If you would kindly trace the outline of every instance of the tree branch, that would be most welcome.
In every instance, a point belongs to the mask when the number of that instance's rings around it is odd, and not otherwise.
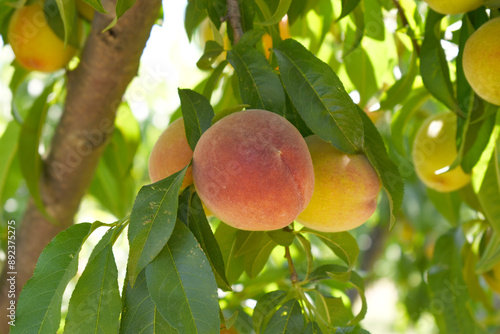
[[[113,131],[116,111],[121,101],[126,88],[137,72],[141,55],[159,11],[161,2],[157,0],[138,0],[135,5],[120,18],[114,27],[101,34],[112,18],[96,13],[87,42],[80,58],[80,65],[68,75],[65,109],[52,141],[50,153],[44,163],[44,169],[41,184],[41,195],[48,213],[58,221],[60,225],[55,225],[46,220],[30,200],[22,220],[17,240],[16,253],[17,257],[16,300],[22,287],[31,276],[40,253],[49,241],[58,233],[72,224],[82,198],[90,184],[102,153]],[[9,333],[6,314],[10,300],[7,296],[9,288],[5,278],[6,266],[4,268],[0,284],[0,306],[2,317],[0,328],[1,333]]]
[[[243,34],[243,30],[241,22],[241,16],[238,3],[238,0],[227,0],[227,14],[224,20],[229,22],[233,30],[234,44],[237,44]]]
[[[399,16],[403,25],[404,26],[408,28],[410,33],[408,34],[411,38],[414,49],[418,56],[420,56],[420,46],[418,43],[417,39],[416,39],[413,31],[410,26],[403,9],[400,4],[398,0],[392,0],[397,10]]]

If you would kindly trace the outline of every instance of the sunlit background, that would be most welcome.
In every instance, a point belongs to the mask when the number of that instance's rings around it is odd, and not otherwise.
[[[137,188],[149,182],[147,174],[147,158],[152,146],[162,130],[166,129],[172,114],[178,110],[180,104],[177,88],[193,88],[209,74],[196,68],[196,63],[202,54],[200,31],[189,41],[184,29],[183,21],[186,1],[164,1],[164,18],[161,25],[155,25],[143,54],[139,73],[127,90],[126,99],[133,114],[139,122],[142,136],[140,148],[134,162],[133,172],[138,181]],[[447,225],[430,203],[423,202],[419,192],[411,187],[407,189],[404,207],[406,214],[398,223],[395,229],[389,232],[387,226],[380,227],[387,246],[381,250],[373,267],[373,276],[367,288],[368,312],[362,323],[363,327],[375,334],[408,333],[438,333],[432,315],[425,312],[415,326],[409,326],[409,316],[402,303],[406,299],[420,297],[405,295],[405,286],[397,286],[399,266],[416,261],[414,243],[425,244],[424,236],[417,234],[412,224],[431,224],[435,235],[439,235],[441,225],[446,231]],[[390,44],[365,38],[363,42],[367,49],[377,49],[377,54],[370,54],[377,79],[388,85],[401,77],[403,71],[397,66],[395,44]],[[0,52],[0,135],[12,117],[11,108],[12,96],[8,86],[13,70],[10,65],[14,58],[11,48],[2,44]],[[86,195],[75,222],[92,222],[98,220],[110,223],[121,217],[115,217],[103,209],[93,197]],[[362,251],[372,250],[372,232],[380,217],[387,213],[379,209],[367,224],[353,231]],[[5,205],[5,211],[20,221],[28,192],[24,186]],[[128,253],[127,237],[123,233],[114,249],[120,272],[120,290],[123,281]],[[334,34],[343,32],[339,30],[327,35],[327,43],[317,51],[318,56],[331,63],[340,62],[340,55],[335,54],[336,50],[327,46],[334,43]],[[28,96],[25,103],[29,103],[43,91],[44,74],[32,74],[27,85]],[[97,230],[85,245],[81,256],[80,274],[92,249],[104,232]],[[360,102],[360,94],[351,83],[344,67],[340,67],[338,73],[355,102]],[[388,38],[396,32],[396,11],[386,12],[384,21]],[[384,119],[390,119],[390,114],[379,110],[379,100],[367,101],[369,111],[380,112],[381,128],[387,130]],[[55,125],[62,111],[60,106],[52,106],[48,114],[49,123]],[[413,272],[405,282],[412,288],[418,287],[423,279],[418,272]],[[458,50],[455,44],[444,41],[447,59],[451,60],[457,56]],[[450,41],[454,38],[453,32],[460,28],[460,21],[449,26],[445,38]],[[276,249],[270,263],[282,263],[283,254]],[[402,31],[398,36],[403,47],[409,47],[410,41]],[[309,23],[320,19],[313,11],[308,14]],[[222,94],[220,90],[214,93],[213,105]],[[65,292],[66,306],[71,292],[71,285]],[[246,300],[245,306],[253,307],[256,301]],[[303,37],[299,41],[307,45],[313,42]],[[306,27],[291,26],[292,33]],[[432,246],[429,242],[428,256],[432,256]],[[425,222],[425,217],[435,217],[432,222]],[[354,311],[360,308],[359,301],[353,305]],[[353,24],[346,21],[342,27]],[[41,154],[46,153],[42,145]],[[428,108],[437,108],[434,104]]]

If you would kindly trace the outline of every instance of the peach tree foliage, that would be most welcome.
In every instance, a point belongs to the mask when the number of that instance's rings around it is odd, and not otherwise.
[[[305,0],[239,1],[243,35],[235,45],[232,26],[220,21],[227,15],[226,0],[192,0],[187,3],[185,21],[186,34],[192,39],[207,16],[214,28],[215,39],[204,42],[204,53],[196,65],[208,75],[193,89],[179,89],[180,107],[173,118],[183,115],[188,143],[193,149],[203,132],[224,115],[246,108],[266,109],[287,118],[304,137],[313,133],[346,153],[364,152],[376,171],[384,188],[374,226],[361,227],[373,237],[377,228],[384,231],[381,248],[398,245],[403,252],[393,265],[394,277],[409,322],[417,323],[424,313],[430,312],[442,333],[480,333],[495,329],[493,295],[480,276],[500,260],[500,168],[498,108],[477,96],[466,81],[461,61],[466,40],[478,27],[500,13],[494,6],[487,12],[485,6],[464,15],[445,16],[430,10],[422,2],[378,0]],[[59,233],[42,252],[33,276],[22,290],[12,333],[56,333],[59,329],[69,333],[219,333],[221,326],[237,328],[240,333],[368,333],[360,327],[369,307],[365,297],[365,282],[384,275],[365,265],[374,249],[360,252],[356,232],[322,233],[293,224],[287,229],[266,232],[238,230],[215,220],[209,223],[193,185],[180,192],[186,169],[137,191],[137,185],[148,181],[135,179],[131,172],[144,126],[136,121],[126,102],[120,105],[112,134],[88,191],[105,209],[120,219],[113,223],[78,223]],[[59,72],[43,77],[44,91],[28,103],[26,72],[16,64],[11,82],[13,118],[0,139],[0,149],[6,158],[0,164],[0,207],[24,184],[40,211],[46,214],[39,187],[43,165],[38,147],[49,142],[44,127],[55,128],[47,116],[50,105],[62,104],[66,78]],[[417,180],[411,160],[411,142],[426,115],[452,110],[457,116],[456,142],[459,154],[454,164],[474,174],[472,186],[448,194],[427,189]],[[94,249],[72,292],[67,311],[61,312],[62,296],[70,280],[76,276],[81,247],[96,228],[107,231]],[[69,43],[77,15],[72,1],[55,1],[59,15],[48,20],[52,28]],[[120,290],[113,244],[126,230],[130,248],[124,285]],[[8,1],[0,1],[1,34],[6,37],[5,25],[12,11]],[[280,40],[279,23],[286,13],[293,39]],[[442,47],[444,38],[458,49],[458,55],[450,60]],[[265,57],[262,36],[269,33],[273,42],[270,58]],[[118,1],[115,9],[119,18],[135,1]],[[383,118],[375,125],[366,114],[376,108]],[[390,29],[383,22],[391,12],[399,29]],[[361,305],[355,313],[347,296],[358,295]],[[103,8],[99,0],[87,2],[101,13]],[[445,35],[444,29],[460,21],[460,27]],[[232,43],[228,51],[220,44],[226,35]],[[218,88],[223,92],[219,102],[211,97]],[[253,308],[243,305],[249,299],[257,301]],[[356,104],[348,92],[359,92]],[[276,255],[287,255],[287,261],[276,261]],[[414,285],[410,273],[421,278]],[[405,230],[411,230],[411,237],[405,238]]]

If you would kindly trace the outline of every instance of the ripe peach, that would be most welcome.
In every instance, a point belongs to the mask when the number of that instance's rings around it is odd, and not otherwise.
[[[378,195],[381,185],[378,175],[366,157],[361,154],[347,154],[338,150],[334,146],[315,135],[311,135],[305,139],[312,157],[315,176],[315,183],[313,196],[307,208],[298,216],[297,221],[305,226],[315,230],[326,232],[336,232],[350,230],[364,223],[372,215],[376,208]]]
[[[498,37],[500,34],[500,17],[488,21],[483,25],[469,37],[464,48],[463,61],[463,67],[466,78],[473,89],[480,97],[489,102],[496,105],[500,105],[500,41]]]
[[[164,132],[160,136],[154,146],[150,154],[148,168],[151,181],[156,182],[169,176],[183,169],[192,159],[193,153],[187,141],[185,133],[183,118],[181,117],[170,124]],[[183,189],[193,183],[191,167],[189,167],[186,173],[182,186]]]
[[[425,0],[429,6],[435,11],[442,14],[458,14],[468,12],[474,10],[478,8],[483,4],[484,0]]]
[[[27,69],[45,72],[52,72],[60,69],[66,66],[71,59],[76,54],[77,49],[70,45],[64,45],[64,41],[59,38],[52,30],[46,20],[43,9],[43,2],[37,2],[29,6],[23,6],[15,11],[9,23],[8,32],[8,39],[18,62]]]
[[[231,226],[246,230],[272,230],[282,228],[291,223],[307,205],[312,195],[314,186],[314,173],[311,158],[305,142],[296,128],[283,117],[265,110],[246,110],[229,115],[217,122],[202,135],[194,151],[193,160],[193,179],[199,195],[209,210],[217,217]]]
[[[422,182],[428,187],[441,192],[448,192],[460,189],[470,182],[470,175],[466,174],[460,166],[452,170],[448,171],[448,167],[453,163],[457,156],[456,137],[457,124],[456,117],[452,112],[444,112],[429,117],[424,122],[418,131],[414,141],[412,155],[416,173]]]

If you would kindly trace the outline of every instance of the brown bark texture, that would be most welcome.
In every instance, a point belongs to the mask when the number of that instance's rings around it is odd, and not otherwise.
[[[44,163],[44,168],[41,182],[41,194],[46,210],[59,224],[50,223],[39,211],[31,200],[21,221],[16,246],[16,300],[20,291],[32,274],[41,251],[59,232],[71,225],[82,199],[90,184],[100,158],[113,130],[116,111],[130,82],[137,73],[142,52],[149,37],[151,29],[157,18],[161,4],[160,0],[137,0],[134,6],[121,17],[113,28],[102,32],[111,21],[111,17],[96,13],[90,34],[80,57],[80,63],[76,69],[68,73],[67,86],[67,95],[63,114],[52,141],[50,152]],[[7,296],[9,289],[6,274],[7,270],[5,266],[0,281],[0,308],[1,312],[0,333],[8,333],[7,310],[10,300]]]

